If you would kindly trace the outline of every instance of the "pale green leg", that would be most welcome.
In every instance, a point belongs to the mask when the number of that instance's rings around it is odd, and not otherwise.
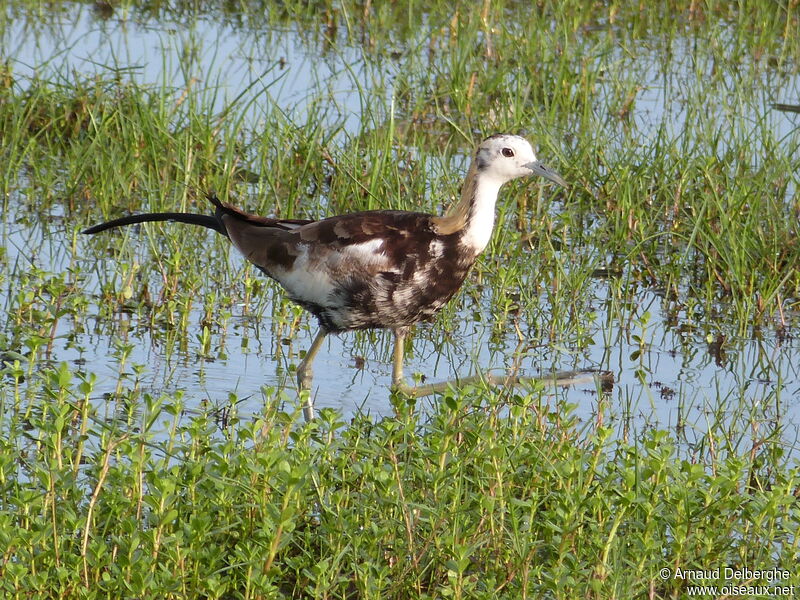
[[[306,402],[303,406],[303,412],[306,423],[314,419],[314,410],[313,401],[311,398],[311,385],[313,376],[312,365],[314,358],[320,349],[328,333],[324,329],[320,329],[313,341],[304,358],[298,366],[296,376],[301,396],[304,392],[308,394]]]
[[[545,374],[539,377],[519,377],[514,370],[505,374],[480,373],[475,375],[434,383],[415,386],[410,386],[405,382],[403,372],[404,342],[408,328],[394,329],[395,341],[393,357],[392,390],[413,398],[421,397],[444,392],[447,388],[481,383],[491,386],[499,386],[514,387],[522,385],[532,385],[540,382],[546,386],[556,387],[578,385],[594,381],[598,383],[613,384],[613,375],[607,372],[593,371],[567,371]]]
[[[416,397],[415,388],[405,383],[403,371],[404,349],[404,342],[408,329],[406,328],[401,328],[393,331],[395,338],[395,342],[393,354],[392,390],[412,397]]]

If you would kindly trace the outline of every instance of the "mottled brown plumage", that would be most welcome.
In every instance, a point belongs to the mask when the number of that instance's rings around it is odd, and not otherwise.
[[[290,298],[315,315],[328,333],[356,329],[405,327],[429,318],[450,299],[462,284],[476,257],[475,252],[464,252],[458,233],[443,235],[437,233],[431,216],[423,213],[378,210],[338,216],[306,224],[288,231],[276,231],[273,224],[253,224],[241,221],[239,216],[222,217],[227,233],[247,259],[284,286]],[[318,269],[317,279],[325,278],[325,293],[317,297],[306,292],[306,286],[293,285],[292,271],[299,268],[303,274]],[[298,260],[305,261],[301,267],[297,265]]]
[[[530,144],[522,138],[510,135],[495,135],[485,140],[478,148],[463,186],[460,202],[445,216],[394,210],[367,211],[335,216],[318,221],[274,219],[249,214],[209,196],[216,209],[213,216],[188,213],[152,213],[125,217],[87,229],[84,233],[94,233],[132,223],[169,220],[204,226],[225,235],[246,258],[283,287],[290,298],[318,318],[321,330],[298,370],[298,381],[302,389],[310,386],[312,360],[327,333],[357,329],[390,328],[396,336],[393,382],[395,388],[413,394],[402,378],[402,343],[408,328],[415,323],[429,319],[457,292],[478,256],[488,243],[494,220],[494,206],[500,186],[510,179],[536,173],[564,186],[564,180],[537,161]]]

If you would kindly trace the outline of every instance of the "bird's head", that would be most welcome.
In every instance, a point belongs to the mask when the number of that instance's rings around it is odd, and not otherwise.
[[[501,184],[516,178],[533,175],[541,176],[562,186],[567,187],[565,180],[557,173],[543,164],[538,160],[530,143],[525,139],[519,136],[508,134],[495,134],[485,139],[478,147],[475,157],[475,168],[479,174],[495,179]]]

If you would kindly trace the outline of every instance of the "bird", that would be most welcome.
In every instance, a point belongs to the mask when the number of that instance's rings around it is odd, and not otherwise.
[[[367,329],[389,329],[394,333],[391,390],[413,397],[444,388],[435,384],[414,387],[406,383],[403,374],[404,342],[412,325],[429,320],[458,292],[479,255],[488,246],[494,226],[496,203],[501,186],[514,179],[535,175],[567,188],[566,180],[539,160],[529,140],[514,134],[494,134],[484,139],[475,150],[462,187],[460,200],[443,216],[411,211],[381,209],[347,213],[316,220],[269,218],[248,213],[222,201],[213,192],[207,196],[214,208],[214,215],[179,212],[144,213],[122,217],[87,228],[81,233],[92,234],[136,223],[170,221],[205,227],[225,236],[242,256],[284,289],[286,296],[318,319],[319,329],[295,374],[300,392],[311,390],[313,361],[328,334]],[[313,406],[310,397],[303,409],[306,420],[313,419]]]

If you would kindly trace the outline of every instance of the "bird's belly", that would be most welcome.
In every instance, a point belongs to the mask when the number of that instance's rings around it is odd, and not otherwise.
[[[324,326],[337,330],[384,328],[394,329],[407,326],[430,319],[449,301],[461,286],[468,270],[461,272],[439,273],[437,277],[427,277],[419,276],[407,281],[396,281],[389,277],[380,277],[368,282],[346,282],[331,295],[332,302],[317,315]]]

